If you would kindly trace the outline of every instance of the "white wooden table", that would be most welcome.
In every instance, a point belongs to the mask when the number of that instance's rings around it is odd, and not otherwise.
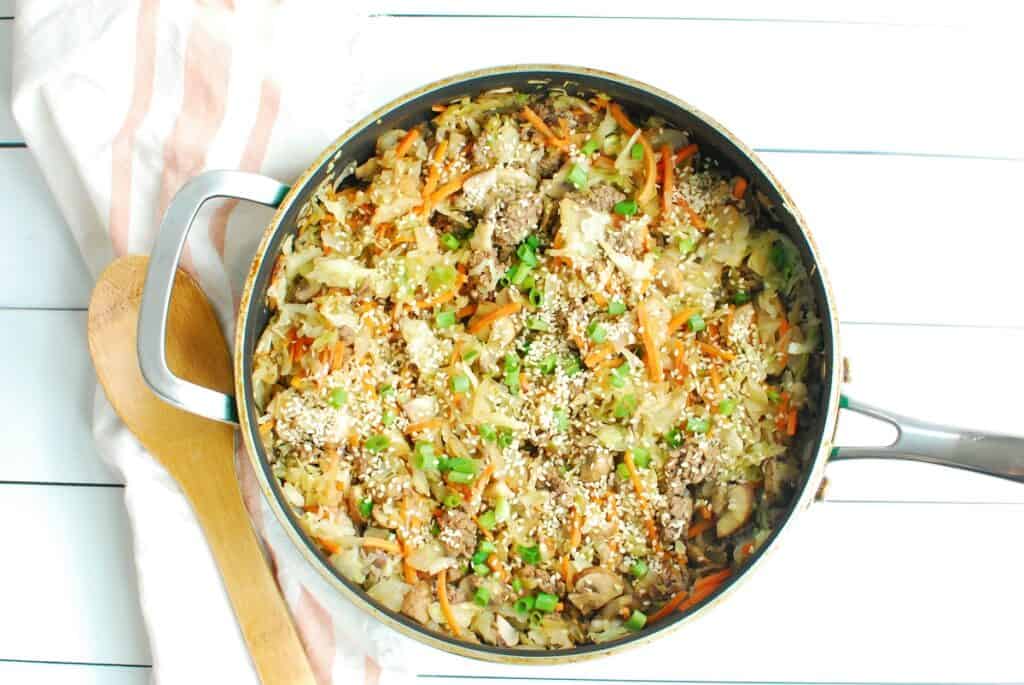
[[[816,234],[839,300],[845,354],[852,360],[851,395],[904,413],[1001,432],[1022,433],[1024,310],[1020,300],[1024,223],[1024,139],[1020,68],[1023,62],[1014,9],[919,7],[877,1],[836,9],[825,3],[692,2],[557,3],[532,0],[487,5],[457,0],[388,0],[379,4],[395,44],[432,58],[380,69],[372,97],[377,103],[439,76],[491,63],[576,62],[627,74],[674,92],[715,116],[756,149],[793,194]],[[863,462],[830,465],[831,487],[774,557],[719,610],[656,644],[601,661],[564,667],[516,668],[473,662],[421,649],[413,662],[425,683],[469,678],[668,682],[985,683],[1024,681],[1020,625],[1024,610],[1024,486],[961,472],[913,464]],[[91,279],[10,115],[11,2],[0,0],[0,225],[0,353],[8,380],[0,391],[4,454],[0,470],[0,683],[93,683],[124,685],[148,682],[150,655],[137,598],[129,528],[119,478],[98,460],[90,433],[94,380],[83,333]],[[885,441],[886,432],[869,421],[843,415],[840,443]],[[434,39],[450,33],[460,36],[457,49]]]

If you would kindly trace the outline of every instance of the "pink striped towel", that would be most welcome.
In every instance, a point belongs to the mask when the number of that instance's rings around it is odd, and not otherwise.
[[[353,3],[310,4],[259,0],[80,2],[73,0],[25,0],[19,4],[15,20],[13,106],[16,119],[94,276],[116,255],[148,252],[168,201],[187,179],[207,169],[228,168],[262,172],[286,182],[296,176],[331,140],[364,111],[359,67],[353,57],[371,20]],[[197,523],[178,488],[124,428],[99,390],[95,400],[95,435],[104,458],[123,475],[132,527],[142,606],[150,637],[156,683],[244,683],[257,681]],[[247,458],[239,459],[247,505],[276,564],[278,579],[321,683],[402,682],[409,676],[402,669],[406,639],[355,609],[303,562],[259,495]],[[233,330],[236,298],[258,239],[270,215],[267,209],[227,202],[204,210],[189,236],[184,262],[214,303],[226,331]]]

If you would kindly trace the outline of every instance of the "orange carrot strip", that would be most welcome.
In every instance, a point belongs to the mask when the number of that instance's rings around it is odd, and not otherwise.
[[[635,132],[637,127],[632,123],[628,117],[617,103],[611,102],[608,106],[609,112],[613,118],[625,132],[627,135],[631,135]]]
[[[573,507],[572,522],[569,541],[571,550],[575,550],[580,544],[582,540],[582,518],[578,509]]]
[[[714,524],[713,520],[709,519],[704,519],[690,525],[687,531],[687,538],[689,539],[696,538]]]
[[[668,326],[668,335],[672,335],[675,331],[688,322],[691,317],[700,311],[696,308],[685,308],[673,316],[670,320]]]
[[[432,308],[439,305],[447,303],[455,297],[458,291],[458,287],[451,289],[431,298],[423,300],[419,300],[416,304],[418,308]]]
[[[465,181],[477,172],[471,171],[459,175],[450,180],[431,194],[425,203],[425,212],[428,216],[440,202],[460,190]]]
[[[564,554],[561,560],[561,570],[564,581],[567,587],[572,587],[573,576],[569,556]]]
[[[445,422],[439,417],[435,417],[429,419],[409,424],[405,430],[406,434],[411,434],[431,429],[435,429],[441,427]]]
[[[448,144],[448,140],[444,139],[439,142],[432,156],[432,163],[423,190],[422,196],[424,203],[428,200],[430,196],[436,189],[440,174],[440,166],[447,152]]]
[[[365,548],[373,548],[397,554],[402,552],[398,544],[392,541],[380,538],[366,537],[362,537],[360,541],[361,546]]]
[[[698,145],[692,143],[682,148],[676,153],[675,160],[676,164],[684,162],[698,152]]]
[[[676,610],[681,603],[685,600],[689,593],[685,590],[676,595],[665,603],[661,608],[647,619],[647,623],[653,623],[669,615]]]
[[[727,361],[731,361],[735,359],[735,354],[733,353],[706,342],[699,342],[698,345],[703,352],[709,356],[715,357]]]
[[[589,368],[594,368],[614,352],[614,346],[609,342],[605,342],[595,348],[584,359],[584,364]]]
[[[643,146],[645,166],[645,177],[643,186],[637,195],[637,201],[641,203],[646,203],[654,197],[655,193],[655,184],[657,172],[653,149],[645,135],[642,132],[638,137],[638,142]]]
[[[596,291],[592,291],[591,296],[594,300],[597,305],[604,308],[607,304],[607,299],[601,293]]]
[[[611,157],[601,154],[593,161],[592,166],[599,168],[612,169],[614,168],[614,161]]]
[[[648,371],[649,379],[653,382],[660,382],[664,379],[659,349],[653,336],[653,331],[645,303],[641,302],[637,307],[636,312],[639,325],[642,330],[641,335],[645,353],[645,361]]]
[[[673,351],[675,359],[675,369],[680,381],[686,378],[689,370],[685,360],[685,347],[682,341],[678,339],[673,339],[672,341]]]
[[[477,525],[484,536],[488,540],[493,540],[494,538],[492,533],[483,526],[477,517],[475,515],[471,516],[473,520]]]
[[[696,212],[681,195],[678,202],[684,209],[694,227],[703,232],[707,227],[706,223],[702,217]]]
[[[549,144],[560,149],[568,150],[568,141],[558,138],[548,125],[528,106],[525,106],[521,112],[522,117],[528,121],[532,126],[546,138]]]
[[[343,365],[345,354],[345,347],[343,342],[339,341],[332,346],[330,361],[330,367],[333,371],[338,369]]]
[[[638,496],[642,496],[643,488],[633,458],[632,450],[626,450],[624,457],[624,463],[625,463],[635,492]]]
[[[709,374],[710,378],[714,391],[716,395],[720,392],[721,384],[721,378],[717,367],[712,365],[709,369]]]
[[[447,110],[447,105],[441,104],[436,104],[431,106],[431,111],[439,113]]]
[[[415,128],[409,130],[401,140],[395,149],[395,161],[403,157],[420,135],[419,130]]]
[[[797,431],[798,412],[795,408],[791,408],[788,413],[787,418],[786,431],[786,435],[791,437],[795,435]]]
[[[514,314],[518,312],[522,309],[522,304],[518,302],[510,302],[495,309],[482,316],[470,324],[467,330],[471,334],[475,334],[483,330],[498,320]]]
[[[669,144],[664,144],[661,149],[662,173],[662,212],[666,214],[671,206],[671,200],[674,189],[674,177],[673,173],[674,169],[673,158]]]
[[[743,198],[748,186],[748,183],[746,179],[742,177],[737,177],[735,184],[732,190],[732,197],[738,200]]]
[[[675,608],[679,611],[684,611],[704,600],[714,592],[731,574],[731,570],[726,569],[724,570],[700,579],[694,584],[693,593]]]
[[[318,544],[321,547],[330,555],[332,555],[336,553],[340,550],[340,546],[338,544],[331,542],[319,537],[314,537],[314,539]]]
[[[464,319],[473,315],[477,309],[477,305],[475,303],[471,303],[457,311],[456,316],[460,319]]]
[[[455,620],[449,601],[446,583],[447,569],[443,569],[438,573],[436,588],[439,602],[446,622],[451,633],[457,638],[461,636],[461,631]]]

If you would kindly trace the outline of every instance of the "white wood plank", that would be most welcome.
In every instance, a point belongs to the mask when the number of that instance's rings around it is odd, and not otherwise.
[[[117,487],[1,485],[0,494],[0,545],[6,552],[0,571],[0,603],[4,608],[4,620],[0,622],[0,658],[149,665],[150,658],[139,606],[127,517],[123,502],[124,490]]]
[[[844,321],[1024,326],[1024,308],[1009,306],[1005,298],[984,293],[1012,293],[1017,289],[1017,256],[1024,248],[1024,219],[1001,203],[965,199],[1011,197],[1024,183],[1024,162],[861,155],[801,154],[770,152],[761,155],[801,207],[817,240],[836,295],[841,317]],[[9,223],[10,247],[0,255],[0,307],[86,307],[92,280],[28,150],[0,150],[0,198],[14,208],[1,221]],[[967,239],[971,245],[1000,246],[996,249],[964,251]]]
[[[416,647],[409,660],[424,674],[456,675],[475,680],[483,677],[661,681],[665,682],[990,683],[1023,681],[1024,666],[1019,657],[1019,620],[1024,604],[1018,577],[1024,568],[1024,549],[1012,542],[1024,521],[1024,506],[998,506],[817,504],[797,524],[790,538],[726,601],[701,619],[653,643],[606,659],[565,666],[535,667],[485,664]]]
[[[0,337],[0,358],[9,360],[6,383],[0,393],[0,415],[5,417],[5,442],[10,458],[4,459],[0,472],[0,481],[18,481],[92,483],[117,483],[120,479],[98,458],[92,434],[92,412],[96,381],[86,342],[86,312],[30,310],[0,310],[0,329],[9,333]]]
[[[15,123],[11,109],[11,93],[12,35],[13,21],[8,19],[0,19],[0,72],[0,143],[7,142],[21,142],[23,138]],[[13,16],[13,7],[8,13],[0,6],[0,16]]]
[[[49,191],[30,152],[23,149],[0,149],[0,202],[5,208],[0,223],[0,231],[5,237],[4,249],[0,253],[0,307],[74,308],[87,306],[92,280],[80,252]]]
[[[51,685],[56,682],[65,685],[149,685],[152,670],[148,667],[125,667],[104,665],[0,662],[0,682],[22,685]]]

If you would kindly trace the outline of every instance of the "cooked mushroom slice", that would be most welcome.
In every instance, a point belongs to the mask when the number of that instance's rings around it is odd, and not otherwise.
[[[495,623],[499,640],[500,643],[506,646],[513,647],[519,643],[520,636],[518,631],[503,617],[498,615]]]
[[[750,484],[730,484],[726,494],[725,509],[719,518],[716,525],[716,532],[719,538],[727,537],[742,527],[749,519],[752,513],[754,504],[754,487]]]
[[[788,487],[792,486],[800,474],[799,470],[793,465],[775,458],[765,461],[762,465],[762,470],[764,477],[764,488],[766,496],[769,502],[774,502],[781,498]]]
[[[426,581],[420,581],[406,594],[403,600],[401,610],[402,612],[425,625],[429,620],[428,607],[432,598],[431,588]]]
[[[568,600],[584,614],[588,614],[603,606],[613,599],[622,594],[625,588],[625,583],[619,575],[600,567],[592,567],[578,574],[574,587],[575,591],[568,594]]]
[[[634,595],[624,594],[610,601],[602,607],[598,615],[603,619],[620,618],[627,618],[632,612],[632,610],[639,607],[639,603]]]

